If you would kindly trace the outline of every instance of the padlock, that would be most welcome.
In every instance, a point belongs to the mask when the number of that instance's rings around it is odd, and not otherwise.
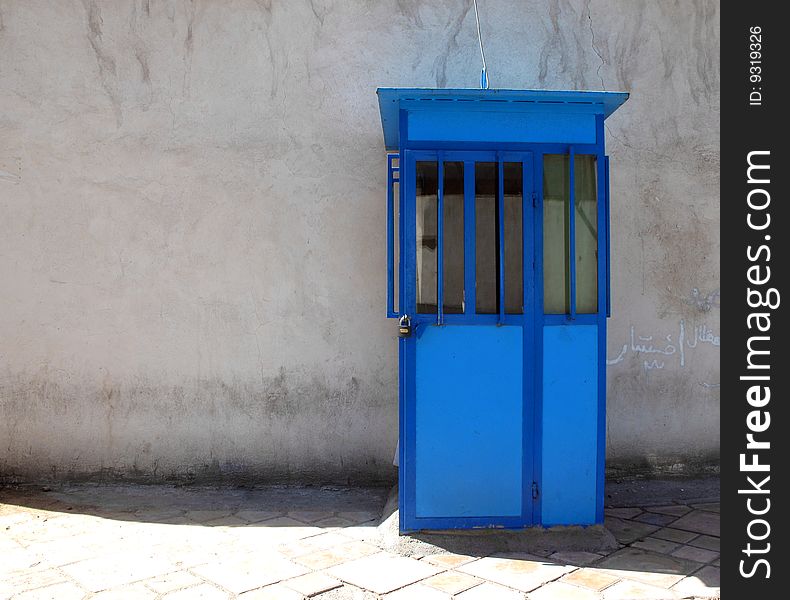
[[[400,317],[398,327],[398,338],[408,338],[411,334],[412,331],[410,319],[408,315],[404,315]]]

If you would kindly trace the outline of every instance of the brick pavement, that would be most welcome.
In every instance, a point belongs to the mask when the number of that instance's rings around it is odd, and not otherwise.
[[[719,597],[719,503],[668,503],[663,505],[608,508],[606,526],[618,540],[618,547],[607,553],[580,552],[496,553],[488,556],[440,551],[403,557],[384,547],[377,524],[387,490],[344,490],[340,488],[270,488],[259,490],[87,485],[55,488],[25,487],[0,488],[0,598],[65,600],[89,598],[98,600],[145,599],[297,599],[476,600],[653,600]]]

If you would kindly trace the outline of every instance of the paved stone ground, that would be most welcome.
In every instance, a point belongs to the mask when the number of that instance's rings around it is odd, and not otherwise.
[[[719,597],[719,495],[704,485],[689,493],[666,493],[683,489],[676,481],[651,494],[650,484],[613,484],[608,491],[607,526],[618,542],[606,552],[569,551],[558,548],[503,553],[447,552],[437,547],[423,554],[399,555],[393,542],[383,539],[379,520],[388,489],[300,488],[226,489],[86,485],[49,488],[19,486],[0,488],[0,598],[29,599],[186,599],[293,600],[307,597],[328,600],[358,599],[559,600],[653,600]]]

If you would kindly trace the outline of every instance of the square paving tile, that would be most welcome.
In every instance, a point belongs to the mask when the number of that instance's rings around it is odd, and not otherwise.
[[[306,596],[312,596],[342,586],[341,582],[323,573],[313,572],[283,582],[284,585]]]
[[[337,532],[330,531],[325,533],[301,539],[288,542],[277,547],[278,552],[290,558],[301,556],[318,550],[322,550],[350,542],[351,539]]]
[[[204,525],[208,526],[217,527],[234,527],[248,525],[248,521],[245,520],[233,515],[229,515],[221,518],[205,522]]]
[[[713,512],[720,513],[720,502],[715,502],[713,503],[704,503],[691,505],[696,509]]]
[[[134,518],[142,522],[166,522],[172,519],[178,519],[185,518],[185,511],[180,509],[172,508],[166,508],[162,509],[142,509],[134,512]]]
[[[672,515],[647,512],[635,517],[634,520],[643,523],[660,526],[667,526],[679,517]]]
[[[163,596],[163,600],[228,600],[231,596],[227,593],[207,583],[203,583],[196,586],[171,592]]]
[[[146,580],[143,583],[154,592],[161,594],[187,587],[199,584],[203,581],[194,575],[185,570],[171,573],[158,577]]]
[[[227,510],[190,510],[185,513],[185,516],[191,520],[199,523],[203,523],[227,517],[231,515],[231,511]]]
[[[451,595],[457,594],[481,583],[482,580],[468,574],[456,571],[447,571],[433,576],[422,582],[426,585]]]
[[[137,583],[101,592],[95,595],[91,596],[91,600],[156,600],[159,595],[146,587],[141,583]]]
[[[694,596],[705,597],[711,597],[718,596],[720,592],[720,568],[707,565],[692,575],[685,578],[671,589],[684,597]]]
[[[562,564],[577,566],[586,566],[599,559],[603,556],[595,553],[580,551],[561,551],[553,553],[549,556],[549,560]]]
[[[523,600],[525,595],[512,589],[494,583],[486,582],[455,596],[455,600]]]
[[[718,552],[720,551],[720,538],[705,535],[701,535],[688,542],[688,545]]]
[[[106,556],[85,560],[62,567],[63,571],[69,575],[79,584],[90,591],[97,592],[154,577],[178,570],[173,564],[165,560],[145,555],[124,554]]]
[[[329,568],[340,564],[346,562],[374,554],[380,552],[379,548],[365,542],[354,540],[342,544],[319,550],[294,558],[294,561],[313,570],[319,570]]]
[[[423,584],[424,583],[416,583],[390,593],[383,596],[384,600],[452,600],[452,596],[449,594]]]
[[[658,527],[653,525],[615,518],[607,518],[605,521],[605,526],[615,537],[620,544],[629,544],[639,539],[646,537],[656,531]]]
[[[342,587],[325,592],[313,597],[311,600],[381,600],[382,596],[366,590],[345,583]],[[238,600],[245,600],[244,596],[240,596]]]
[[[594,568],[581,568],[566,575],[560,580],[564,582],[596,591],[600,591],[617,582],[619,578],[613,575],[606,573]]]
[[[653,533],[651,536],[652,537],[679,543],[686,543],[698,536],[694,533],[671,528],[663,528]]]
[[[81,600],[86,596],[85,591],[73,584],[68,582],[61,583],[21,593],[13,597],[16,599],[27,600]]]
[[[284,514],[279,511],[255,510],[240,510],[233,514],[238,517],[243,519],[251,523],[254,523],[282,516]]]
[[[651,585],[668,588],[675,584],[685,576],[698,568],[698,564],[687,560],[631,547],[627,547],[612,554],[596,565],[597,568],[603,569],[608,573],[617,577],[635,580]]]
[[[37,589],[38,588],[66,582],[66,578],[59,570],[42,565],[36,565],[32,568],[13,571],[4,575],[0,575],[0,598],[10,597],[15,593],[20,591]]]
[[[341,564],[328,570],[328,574],[356,586],[367,589],[379,594],[384,594],[434,575],[440,570],[436,567],[424,562],[387,553],[380,553]]]
[[[28,549],[24,549],[20,547],[17,551],[11,552],[8,556],[4,556],[0,564],[0,580],[6,576],[17,570],[24,569],[28,569],[37,565],[41,562],[41,557],[35,552]]]
[[[344,518],[336,516],[332,516],[312,523],[316,526],[327,529],[330,528],[343,528],[354,525],[354,522]]]
[[[574,569],[574,567],[556,564],[541,558],[525,554],[513,553],[486,557],[463,566],[457,570],[525,592],[530,591],[549,581],[553,580]]]
[[[249,591],[238,596],[238,600],[303,600],[304,597],[298,592],[287,587],[279,583]]]
[[[90,533],[86,533],[68,538],[36,543],[28,546],[27,550],[36,554],[44,561],[53,566],[61,566],[80,561],[101,556],[110,552],[114,553],[118,551],[119,540],[115,540],[109,544],[102,544],[101,536]],[[3,570],[0,566],[0,575]]]
[[[690,560],[701,563],[708,563],[719,557],[719,552],[698,548],[691,546],[682,546],[670,554],[673,556]]]
[[[308,572],[307,568],[289,561],[281,555],[263,554],[256,556],[245,557],[239,556],[227,556],[222,560],[192,568],[194,573],[232,592],[237,594],[280,581],[302,575]]]
[[[306,523],[311,523],[335,516],[335,513],[331,511],[311,510],[298,510],[294,511],[289,511],[288,516],[299,521]]]
[[[631,545],[633,547],[665,554],[669,554],[680,546],[678,543],[653,537],[649,537],[635,542]]]
[[[262,546],[272,547],[272,544],[279,544],[320,534],[325,532],[318,527],[306,524],[289,517],[277,517],[243,527],[238,527],[222,532],[231,534],[236,542],[244,544],[251,548]]]
[[[477,557],[452,553],[445,553],[441,554],[428,555],[423,558],[423,560],[435,565],[448,568],[455,568],[459,566],[470,562],[477,559]]]
[[[529,600],[599,600],[599,595],[597,592],[561,582],[551,582],[530,593]]]
[[[345,536],[362,541],[374,540],[380,536],[377,527],[372,523],[365,523],[367,524],[356,525],[343,528],[342,533]]]
[[[631,519],[636,516],[643,512],[641,508],[633,507],[627,507],[623,508],[605,508],[605,515],[607,516],[625,519]]]
[[[673,600],[677,597],[675,593],[669,590],[654,586],[634,581],[622,581],[604,590],[603,595],[603,600]]]
[[[362,523],[379,519],[381,515],[371,511],[339,511],[336,516],[355,522],[353,523]]]
[[[645,507],[645,510],[651,512],[679,517],[691,512],[692,508],[685,505],[678,505],[674,504],[670,505],[651,507]]]
[[[720,517],[719,513],[710,512],[699,510],[695,510],[672,523],[673,528],[694,532],[716,537],[720,537]]]

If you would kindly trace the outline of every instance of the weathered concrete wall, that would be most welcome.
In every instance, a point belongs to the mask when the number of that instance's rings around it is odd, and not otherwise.
[[[336,0],[0,1],[0,475],[29,477],[103,474],[147,477],[243,475],[274,478],[391,479],[397,420],[395,326],[384,319],[384,215],[385,163],[375,91],[376,86],[476,87],[479,61],[471,1],[340,2]],[[612,165],[614,314],[610,323],[609,440],[610,465],[694,465],[718,455],[719,366],[718,229],[718,10],[716,1],[479,1],[492,86],[629,90],[631,99],[607,124]]]

